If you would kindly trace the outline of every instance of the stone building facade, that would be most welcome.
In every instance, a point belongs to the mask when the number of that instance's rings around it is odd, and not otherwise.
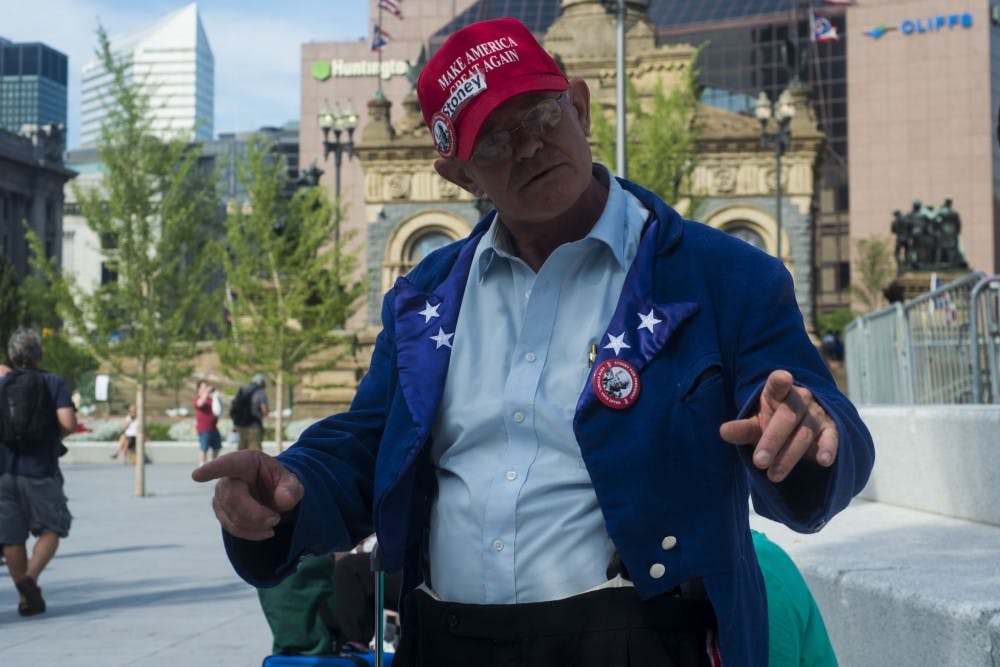
[[[17,134],[0,129],[0,251],[8,262],[12,263],[19,277],[23,278],[29,271],[29,255],[24,224],[25,221],[40,239],[47,257],[61,262],[61,252],[63,205],[63,185],[76,174],[64,166],[62,155],[65,145],[64,127],[59,125],[34,126],[25,124]]]
[[[424,125],[415,96],[411,93],[398,109],[378,95],[368,103],[368,119],[355,150],[363,169],[366,224],[364,241],[369,285],[368,324],[377,326],[382,294],[421,257],[423,251],[466,236],[481,215],[472,196],[438,176],[432,166],[437,154]],[[774,153],[760,145],[761,126],[754,118],[699,104],[696,121],[700,127],[699,156],[690,187],[698,204],[692,216],[704,223],[744,238],[772,254],[776,254],[778,229]],[[797,110],[791,126],[792,142],[781,161],[781,257],[795,278],[797,298],[808,327],[814,326],[813,282],[813,227],[815,200],[815,170],[823,140],[810,106],[808,89],[794,84],[790,88]],[[560,60],[569,75],[587,79],[594,101],[613,115],[616,79],[614,19],[595,0],[564,0],[561,14],[544,37],[544,46]],[[630,3],[626,35],[627,73],[642,97],[649,98],[660,82],[667,91],[681,81],[696,54],[693,46],[657,46],[654,27],[645,16],[645,2]],[[688,202],[680,201],[677,207],[683,210]]]

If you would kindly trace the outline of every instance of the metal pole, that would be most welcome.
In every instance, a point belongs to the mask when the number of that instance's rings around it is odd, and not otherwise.
[[[626,132],[625,65],[625,0],[617,0],[617,66],[616,86],[617,108],[616,161],[616,175],[622,178],[627,178],[626,149]]]
[[[336,131],[334,148],[335,162],[335,217],[334,238],[336,246],[339,250],[341,213],[340,209],[341,185],[342,145],[340,141],[340,131]]]
[[[777,250],[776,255],[778,259],[782,261],[782,195],[781,172],[781,164],[783,131],[780,127],[775,138],[776,178],[776,214],[777,236],[776,246]]]

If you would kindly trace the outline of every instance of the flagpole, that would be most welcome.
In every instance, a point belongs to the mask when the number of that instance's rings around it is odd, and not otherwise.
[[[384,99],[384,94],[382,88],[382,52],[384,44],[379,43],[377,62],[378,62],[377,83],[376,99]],[[382,22],[382,3],[378,1],[378,20],[377,24],[381,33],[383,23]],[[379,42],[383,41],[380,35]]]

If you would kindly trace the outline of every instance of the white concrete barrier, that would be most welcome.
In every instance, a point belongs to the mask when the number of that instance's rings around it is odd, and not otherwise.
[[[872,477],[860,497],[871,500],[1000,526],[1000,405],[928,405],[924,406],[862,406],[858,410],[872,433],[875,442],[876,458]]]

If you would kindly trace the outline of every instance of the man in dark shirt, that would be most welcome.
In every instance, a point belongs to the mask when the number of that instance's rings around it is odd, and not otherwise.
[[[68,535],[71,519],[58,462],[61,438],[76,430],[76,417],[68,387],[60,377],[43,372],[44,388],[50,395],[55,408],[55,417],[51,431],[42,441],[22,443],[20,448],[9,442],[0,442],[0,539],[8,570],[20,595],[18,610],[23,617],[45,612],[46,606],[37,583],[39,576],[56,552],[60,539]],[[33,329],[21,328],[14,332],[9,341],[7,351],[13,370],[39,370],[42,357],[41,337]],[[37,538],[29,559],[26,545],[29,532]],[[9,383],[12,373],[0,378],[0,383]]]

